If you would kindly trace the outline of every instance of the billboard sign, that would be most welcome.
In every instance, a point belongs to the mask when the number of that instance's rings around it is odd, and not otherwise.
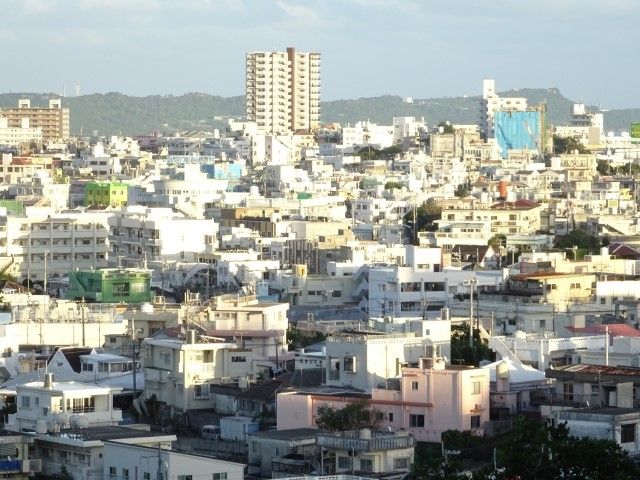
[[[640,138],[640,122],[633,122],[635,123],[631,123],[630,132],[630,134],[631,138]]]

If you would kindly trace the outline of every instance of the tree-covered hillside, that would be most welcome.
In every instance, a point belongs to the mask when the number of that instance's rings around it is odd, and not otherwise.
[[[158,95],[143,97],[133,97],[118,93],[107,93],[64,98],[63,104],[71,109],[71,129],[74,134],[91,134],[95,129],[100,135],[117,134],[138,134],[158,130],[169,133],[181,130],[210,130],[224,125],[225,118],[244,116],[245,106],[243,96],[223,97],[199,93],[190,93],[182,95]],[[446,120],[456,123],[477,123],[479,119],[480,96],[414,99],[412,103],[405,103],[401,97],[388,95],[379,97],[328,101],[322,103],[322,122],[354,123],[359,120],[368,120],[381,124],[390,124],[393,116],[413,116],[424,117],[429,124],[434,125]],[[524,89],[500,93],[504,96],[525,96],[531,104],[547,102],[547,120],[552,124],[563,124],[568,122],[572,101],[563,96],[557,88],[543,89]],[[640,120],[640,109],[626,109],[605,111],[605,130],[628,130],[630,122]],[[19,98],[30,98],[34,106],[44,106],[53,94],[9,93],[0,95],[0,107],[15,106]]]

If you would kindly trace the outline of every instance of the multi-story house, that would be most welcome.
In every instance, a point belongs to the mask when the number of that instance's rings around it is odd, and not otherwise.
[[[153,398],[168,409],[170,416],[178,416],[189,410],[211,408],[215,407],[215,398],[210,393],[210,386],[223,383],[240,382],[246,384],[247,380],[255,380],[273,365],[263,360],[251,350],[238,348],[234,343],[213,340],[207,343],[204,339],[197,341],[195,331],[188,331],[186,340],[174,339],[147,338],[143,341],[141,358],[145,376],[144,399]]]
[[[470,431],[477,435],[483,435],[485,424],[489,419],[490,378],[488,369],[460,366],[445,365],[444,360],[437,358],[421,358],[414,367],[399,367],[398,378],[386,380],[382,388],[374,388],[369,395],[358,395],[352,390],[338,389],[310,391],[282,391],[277,396],[277,429],[316,427],[315,421],[319,407],[326,406],[339,409],[351,403],[366,401],[380,427],[395,431],[407,431],[419,441],[440,442],[442,432],[449,430]]]

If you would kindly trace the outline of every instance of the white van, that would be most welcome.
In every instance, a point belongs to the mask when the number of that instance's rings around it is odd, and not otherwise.
[[[214,425],[204,425],[201,429],[201,437],[204,439],[219,439],[221,430],[220,431],[220,426]]]

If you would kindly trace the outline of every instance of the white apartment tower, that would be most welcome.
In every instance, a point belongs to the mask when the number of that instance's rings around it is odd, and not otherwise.
[[[294,48],[287,48],[287,52],[251,52],[246,55],[246,90],[247,116],[250,121],[254,121],[269,134],[286,134],[300,130],[311,130],[319,126],[320,116],[320,53],[297,52]]]
[[[483,79],[483,93],[481,103],[481,132],[485,138],[494,138],[494,116],[497,111],[527,111],[527,99],[523,97],[514,97],[504,98],[495,93],[495,81],[492,79]]]

